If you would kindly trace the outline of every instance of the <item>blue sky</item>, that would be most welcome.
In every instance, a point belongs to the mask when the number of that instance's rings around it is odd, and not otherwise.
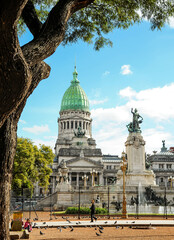
[[[76,58],[78,77],[81,86],[86,93],[90,102],[91,115],[93,119],[93,136],[96,140],[97,146],[101,148],[104,154],[114,154],[121,155],[128,133],[126,126],[132,119],[130,111],[132,107],[138,108],[140,115],[145,119],[141,125],[143,138],[146,142],[146,152],[151,154],[153,150],[159,151],[162,145],[161,141],[166,140],[166,147],[174,146],[174,131],[173,127],[174,113],[174,31],[172,22],[160,31],[151,31],[149,23],[145,21],[141,24],[137,24],[131,27],[127,30],[119,30],[117,29],[108,35],[113,42],[113,48],[105,47],[98,52],[94,50],[92,45],[88,45],[80,41],[76,44],[69,45],[65,47],[59,46],[54,54],[45,61],[51,66],[51,73],[49,78],[42,81],[34,92],[29,98],[21,117],[18,127],[18,136],[30,138],[38,145],[39,143],[49,145],[53,148],[58,134],[57,118],[59,117],[59,112],[62,98],[65,91],[69,87]],[[25,33],[20,40],[21,44],[28,42],[31,38],[30,33]]]

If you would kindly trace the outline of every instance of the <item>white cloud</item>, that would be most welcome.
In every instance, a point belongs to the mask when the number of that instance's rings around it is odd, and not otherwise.
[[[174,28],[174,17],[169,17],[169,22],[168,23],[171,28]]]
[[[52,149],[54,153],[54,149],[57,138],[57,136],[47,136],[43,137],[43,138],[48,140],[38,139],[34,139],[31,141],[35,142],[33,143],[39,147],[40,143],[42,146],[43,144],[47,146],[50,146]]]
[[[102,100],[89,100],[90,105],[97,105],[102,104],[108,101],[108,99],[104,99]]]
[[[146,152],[151,154],[153,150],[160,150],[161,146],[161,142],[164,138],[166,141],[167,147],[174,145],[174,132],[167,130],[170,124],[172,130],[172,121],[174,118],[174,109],[173,105],[174,99],[174,83],[161,87],[143,90],[136,92],[133,88],[128,87],[119,91],[119,96],[128,100],[124,105],[117,106],[114,108],[102,108],[92,109],[91,113],[93,120],[93,124],[95,131],[93,134],[96,141],[98,147],[101,147],[103,153],[108,154],[120,154],[123,150],[124,146],[128,133],[126,126],[132,119],[131,108],[137,108],[140,114],[144,119],[142,126],[143,130],[142,134],[146,143]]]
[[[124,75],[128,75],[133,73],[130,69],[130,65],[125,65],[121,66],[121,74]]]
[[[130,87],[126,87],[128,88],[125,88],[119,91],[119,95],[124,98],[124,97],[131,98],[136,96],[137,95],[136,91],[135,91]]]
[[[43,125],[39,126],[35,125],[32,127],[26,127],[21,130],[26,131],[37,135],[41,133],[48,132],[50,131],[48,125],[46,124],[47,125]]]
[[[26,121],[21,119],[18,121],[22,124],[26,124]]]
[[[110,72],[109,71],[105,71],[103,74],[104,77],[110,74]]]

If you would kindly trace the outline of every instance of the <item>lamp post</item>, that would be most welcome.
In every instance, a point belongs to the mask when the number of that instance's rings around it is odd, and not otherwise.
[[[123,164],[121,167],[122,173],[123,171],[123,195],[122,210],[122,218],[126,219],[128,217],[127,214],[126,205],[126,201],[125,186],[125,174],[127,167],[126,159],[125,158],[125,154],[123,150],[122,154]]]
[[[79,201],[78,214],[78,219],[80,219],[80,181],[79,183]]]
[[[84,189],[86,189],[88,177],[85,173],[83,177],[82,175],[82,179],[84,180]]]
[[[95,185],[95,176],[99,173],[94,169],[92,169],[91,173],[90,171],[92,178],[92,187],[96,186]]]
[[[169,176],[171,177],[168,177],[168,181],[170,182],[170,186],[172,190],[174,178],[173,176]]]

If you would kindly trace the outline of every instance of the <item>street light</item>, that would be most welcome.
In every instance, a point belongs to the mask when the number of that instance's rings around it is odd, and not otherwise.
[[[174,177],[173,176],[169,176],[171,177],[168,177],[168,181],[169,181],[171,185],[170,184],[172,190],[173,180],[174,182]]]
[[[126,205],[126,201],[125,186],[125,174],[127,167],[127,165],[125,157],[125,153],[123,150],[122,154],[123,164],[121,167],[122,173],[123,171],[123,195],[122,210],[122,218],[124,218],[124,219],[128,217],[127,214]]]
[[[92,187],[96,186],[95,185],[95,176],[99,173],[94,169],[92,169],[91,173],[90,171],[92,178]]]
[[[82,179],[84,180],[84,188],[86,189],[88,177],[85,173],[83,177],[82,175]]]

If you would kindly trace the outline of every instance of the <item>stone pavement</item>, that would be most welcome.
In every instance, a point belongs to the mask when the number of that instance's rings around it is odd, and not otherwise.
[[[160,220],[127,220],[129,219],[123,220],[99,220],[92,222],[84,220],[81,221],[81,220],[72,221],[68,222],[70,220],[66,219],[68,220],[54,222],[50,221],[42,222],[33,222],[32,224],[33,228],[41,228],[50,227],[48,228],[57,227],[70,227],[68,226],[76,227],[99,226],[97,225],[108,227],[119,226],[123,226],[142,227],[146,227],[150,226],[157,227],[157,226],[162,227],[174,227],[174,220],[166,220],[168,219]]]

